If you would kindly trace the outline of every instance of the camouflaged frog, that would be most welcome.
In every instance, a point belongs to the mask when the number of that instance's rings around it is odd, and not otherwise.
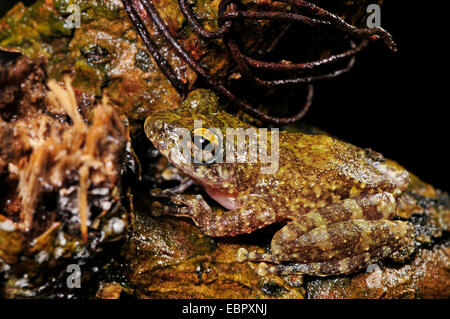
[[[351,273],[387,257],[396,258],[404,257],[411,253],[413,248],[413,226],[406,221],[393,220],[399,195],[405,190],[409,182],[409,176],[406,171],[383,159],[381,155],[369,150],[364,150],[325,135],[310,135],[297,132],[278,132],[278,169],[271,174],[261,173],[262,162],[219,162],[197,163],[183,153],[181,145],[187,141],[181,132],[188,132],[194,148],[206,149],[212,145],[220,145],[221,151],[228,152],[226,143],[218,143],[216,135],[206,128],[218,128],[226,140],[226,128],[247,128],[252,127],[220,109],[215,96],[205,89],[192,92],[180,108],[155,113],[145,121],[145,132],[155,146],[171,163],[204,189],[210,197],[220,204],[222,208],[212,209],[202,196],[170,193],[169,198],[178,206],[165,214],[190,217],[207,236],[232,236],[250,232],[275,223],[287,223],[272,238],[270,254],[248,253],[243,247],[237,252],[238,261],[261,261],[259,273],[263,275],[268,272],[281,274],[298,273],[322,276]],[[202,121],[202,129],[194,129],[194,120]],[[233,138],[231,145],[237,146]]]

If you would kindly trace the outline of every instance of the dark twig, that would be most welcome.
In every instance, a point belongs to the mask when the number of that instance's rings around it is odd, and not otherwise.
[[[315,61],[311,62],[292,64],[281,63],[260,61],[244,55],[245,60],[249,66],[267,71],[286,71],[290,72],[295,71],[302,71],[311,70],[321,66],[328,65],[332,63],[336,63],[350,57],[353,57],[357,54],[364,48],[368,45],[368,41],[362,41],[359,45],[342,53],[330,56],[330,57]]]
[[[317,17],[322,18],[329,21],[333,23],[334,26],[347,33],[351,35],[359,37],[368,38],[372,40],[377,40],[381,38],[385,43],[393,52],[397,51],[396,45],[391,36],[387,31],[380,27],[374,28],[365,28],[359,29],[349,24],[344,20],[338,16],[335,15],[326,10],[319,7],[313,4],[303,0],[276,0],[297,7],[301,9],[306,9]]]
[[[282,118],[269,116],[252,107],[238,98],[227,89],[223,85],[217,81],[194,60],[190,55],[175,39],[171,34],[167,27],[161,19],[152,3],[149,1],[147,2],[142,2],[144,7],[158,29],[166,38],[168,40],[175,50],[196,73],[203,77],[206,82],[214,89],[242,108],[246,112],[264,121],[279,124],[286,124],[295,122],[306,113],[312,102],[313,92],[312,86],[309,87],[308,92],[307,101],[305,105],[299,113],[292,117]]]
[[[123,0],[124,8],[142,40],[153,57],[158,66],[180,95],[184,96],[187,92],[187,84],[181,80],[174,74],[169,65],[167,61],[158,51],[156,46],[152,40],[148,31],[145,27],[143,22],[133,5],[131,0]]]
[[[179,6],[189,25],[199,34],[203,37],[211,39],[218,39],[222,37],[231,30],[232,22],[228,20],[221,28],[216,31],[209,31],[203,28],[200,24],[195,17],[188,4],[186,0],[178,0]]]
[[[218,18],[219,29],[212,31],[207,30],[200,24],[186,0],[178,0],[180,8],[190,27],[201,36],[207,39],[222,39],[229,50],[239,70],[244,78],[253,82],[260,86],[272,88],[281,86],[307,84],[308,91],[304,107],[294,115],[289,117],[273,117],[263,113],[237,97],[200,65],[177,41],[167,27],[155,8],[151,0],[135,0],[142,4],[158,33],[162,34],[179,56],[214,90],[238,106],[244,111],[263,121],[279,124],[286,124],[296,122],[304,116],[311,105],[314,91],[311,83],[321,80],[333,78],[351,69],[354,64],[356,55],[367,46],[369,40],[375,40],[382,39],[391,50],[396,51],[395,43],[388,32],[381,28],[367,29],[369,28],[359,29],[347,23],[341,18],[315,5],[302,0],[276,0],[287,4],[301,11],[308,11],[313,17],[291,12],[239,10],[234,0],[223,0],[219,3]],[[319,26],[333,27],[361,40],[357,46],[352,43],[352,48],[348,50],[317,61],[293,64],[294,63],[270,62],[256,60],[243,54],[231,34],[234,21],[245,20],[243,19],[266,20],[277,20],[301,23],[312,27]],[[160,68],[180,94],[185,95],[187,88],[186,83],[177,77],[166,61],[159,53],[131,0],[122,0],[126,11],[140,36]],[[350,59],[345,67],[324,74],[292,77],[292,73],[303,73],[346,60]],[[253,70],[269,72],[282,75],[291,74],[289,78],[273,80],[264,80],[254,74]]]

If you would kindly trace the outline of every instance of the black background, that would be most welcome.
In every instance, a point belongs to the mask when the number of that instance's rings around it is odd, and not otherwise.
[[[130,316],[130,312],[138,314],[143,313],[147,318],[151,318],[160,313],[166,318],[178,318],[182,319],[203,318],[248,319],[259,318],[299,318],[298,313],[310,313],[320,318],[334,317],[338,314],[345,315],[346,318],[361,318],[362,311],[370,309],[370,313],[375,317],[385,317],[387,313],[409,318],[426,308],[435,310],[436,312],[443,313],[447,310],[448,300],[320,300],[208,300],[158,299],[140,300],[134,299],[107,300],[94,299],[90,300],[4,300],[0,301],[1,309],[9,309],[3,306],[11,306],[11,310],[19,317],[27,317],[38,312],[46,313],[46,318],[60,318],[69,312],[76,318],[84,318],[88,312],[90,317],[113,318]],[[267,315],[255,314],[227,314],[217,311],[213,318],[208,315],[188,315],[182,314],[182,308],[190,303],[197,306],[214,306],[226,309],[226,304],[232,303],[237,304],[267,304]]]
[[[450,190],[447,153],[449,136],[447,110],[448,104],[448,52],[444,47],[448,41],[446,22],[448,12],[442,7],[443,1],[429,1],[425,2],[413,1],[386,0],[382,8],[382,26],[391,32],[398,45],[399,50],[396,56],[380,45],[374,44],[360,56],[354,70],[336,80],[317,85],[314,105],[304,120],[358,146],[371,148],[399,162],[424,180],[446,191]],[[0,2],[1,14],[17,1]]]

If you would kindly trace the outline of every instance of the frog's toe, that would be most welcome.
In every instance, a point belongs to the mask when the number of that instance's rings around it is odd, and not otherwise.
[[[248,256],[249,254],[248,250],[242,247],[237,251],[236,257],[236,261],[241,263],[246,261],[248,260]]]
[[[149,191],[151,197],[160,198],[169,198],[169,199],[175,195],[177,193],[175,188],[170,189],[166,189],[154,188]]]
[[[279,263],[278,259],[274,256],[270,254],[266,253],[259,253],[254,251],[250,252],[249,252],[244,248],[240,248],[237,253],[237,260],[240,262],[248,261],[257,262],[264,262],[272,264],[277,264]]]
[[[256,270],[257,274],[263,277],[269,275],[269,274],[276,275],[286,276],[297,275],[306,273],[311,272],[312,265],[304,265],[300,264],[292,265],[283,265],[279,264],[275,265],[269,265],[265,262],[261,262],[258,266]]]
[[[268,275],[269,273],[269,266],[265,263],[263,262],[259,264],[256,270],[256,271],[258,275],[263,277]]]
[[[151,210],[150,211],[153,217],[159,217],[163,214],[164,208],[164,206],[158,201],[154,201],[151,206]]]
[[[393,253],[393,249],[388,246],[383,246],[371,251],[341,259],[318,262],[302,263],[279,264],[268,267],[267,272],[271,274],[282,275],[282,276],[296,274],[319,276],[326,276],[346,274],[352,273],[360,270],[389,256]]]
[[[150,196],[157,198],[169,197],[169,196],[165,194],[163,190],[159,188],[154,188],[152,189],[151,189],[149,193],[150,193]]]

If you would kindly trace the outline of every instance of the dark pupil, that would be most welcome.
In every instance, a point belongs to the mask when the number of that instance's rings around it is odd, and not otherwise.
[[[194,136],[193,139],[194,144],[198,149],[205,150],[211,143],[210,141],[202,136]]]

